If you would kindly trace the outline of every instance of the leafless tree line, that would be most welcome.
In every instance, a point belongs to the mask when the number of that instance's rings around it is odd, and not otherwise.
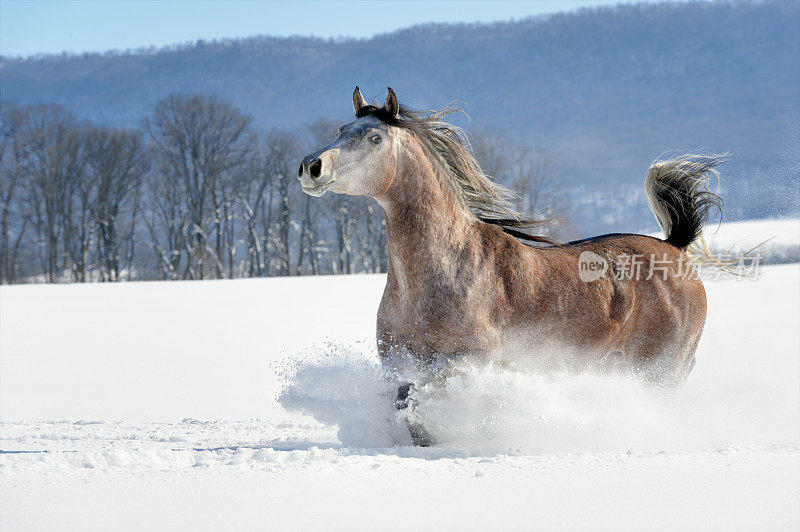
[[[302,194],[296,180],[296,167],[303,154],[334,139],[337,124],[321,119],[302,134],[280,129],[259,132],[246,115],[218,97],[172,95],[159,102],[138,130],[113,129],[78,120],[57,104],[2,108],[0,123],[0,283],[114,281],[138,279],[214,279],[284,275],[331,274],[386,271],[388,259],[384,218],[378,204],[364,198],[330,195],[318,200]],[[475,139],[474,150],[488,172],[519,192],[523,208],[546,213],[559,204],[550,160],[545,154],[508,143],[499,136],[484,132]]]
[[[78,122],[61,107],[41,105],[3,111],[0,127],[0,280],[6,283],[37,277],[50,282],[58,281],[119,280],[131,263],[135,250],[134,234],[142,177],[147,170],[147,151],[140,135],[134,132],[108,129]]]

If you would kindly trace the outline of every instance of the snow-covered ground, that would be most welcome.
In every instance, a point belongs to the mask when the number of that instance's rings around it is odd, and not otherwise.
[[[772,218],[730,222],[720,224],[710,223],[704,228],[704,239],[707,246],[717,255],[732,258],[744,256],[761,255],[760,263],[772,264],[779,263],[800,262],[800,218]],[[647,233],[651,236],[663,238],[663,231]]]
[[[0,301],[0,530],[252,529],[287,530],[570,529],[640,530],[644,529],[791,530],[800,526],[800,264],[767,266],[757,281],[739,279],[708,281],[709,317],[692,376],[678,397],[657,397],[629,379],[585,375],[538,377],[496,368],[471,368],[452,378],[444,391],[424,391],[418,408],[441,444],[425,449],[412,447],[391,403],[396,385],[382,376],[373,346],[375,314],[385,278],[381,275],[224,281],[1,287]]]
[[[768,245],[780,247],[800,246],[800,218],[780,218],[778,219],[760,219],[725,223],[720,225],[711,224],[705,228],[706,239],[719,245],[728,247],[745,246],[751,248],[764,242]]]
[[[750,252],[763,254],[765,262],[775,263],[800,262],[800,218],[784,218],[782,219],[763,219],[734,222],[729,222],[719,225],[710,224],[704,231],[704,236],[707,244],[716,253],[736,256]]]

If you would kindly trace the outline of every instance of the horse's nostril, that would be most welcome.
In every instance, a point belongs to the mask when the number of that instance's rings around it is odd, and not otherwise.
[[[309,172],[312,178],[319,178],[321,174],[322,166],[322,162],[320,159],[316,159],[309,167]]]
[[[304,168],[302,162],[301,163],[299,167],[298,172],[297,171],[298,178],[302,177],[303,172]]]

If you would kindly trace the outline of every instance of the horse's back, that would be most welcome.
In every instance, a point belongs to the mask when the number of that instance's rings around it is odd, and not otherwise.
[[[615,233],[575,241],[560,245],[539,249],[538,254],[555,285],[570,287],[577,300],[584,301],[571,309],[577,315],[603,324],[585,323],[581,328],[591,343],[604,346],[608,352],[618,351],[630,358],[640,360],[648,364],[659,364],[659,373],[681,380],[693,364],[693,356],[705,323],[706,311],[706,295],[701,281],[685,251],[657,238],[644,235]],[[603,335],[608,341],[600,341]]]
[[[665,253],[671,256],[678,256],[684,252],[661,239],[656,237],[641,234],[625,233],[609,233],[568,242],[559,246],[551,246],[554,248],[582,250],[592,250],[599,247],[603,249],[616,250],[623,252],[635,251],[639,254],[648,253]]]
[[[646,296],[658,299],[650,309],[654,313],[663,314],[669,311],[681,312],[686,320],[696,319],[695,314],[701,314],[704,322],[706,309],[706,297],[702,282],[686,252],[658,238],[637,234],[613,233],[570,242],[559,247],[562,251],[568,253],[574,261],[577,256],[578,273],[583,282],[592,282],[592,276],[581,270],[584,262],[595,258],[604,260],[607,268],[603,275],[618,287],[627,286],[641,299]],[[584,254],[588,251],[594,255]]]

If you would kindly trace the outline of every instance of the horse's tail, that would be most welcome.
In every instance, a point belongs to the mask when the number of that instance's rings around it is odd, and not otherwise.
[[[665,234],[665,242],[684,250],[697,241],[701,240],[703,228],[712,209],[716,209],[721,212],[722,201],[719,196],[708,189],[710,177],[719,177],[715,167],[724,160],[726,156],[711,156],[687,155],[673,159],[656,161],[651,166],[645,181],[645,189],[650,207]],[[707,250],[702,245],[699,254],[706,254]]]

